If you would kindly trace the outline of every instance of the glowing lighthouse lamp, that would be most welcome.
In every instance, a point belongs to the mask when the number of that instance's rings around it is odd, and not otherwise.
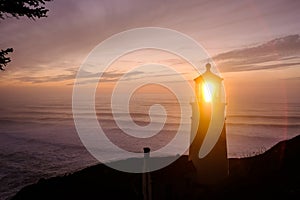
[[[197,179],[199,183],[206,184],[215,184],[225,179],[228,175],[228,168],[227,149],[226,138],[225,115],[225,95],[223,85],[222,83],[223,79],[210,71],[211,66],[208,62],[206,66],[206,72],[194,79],[195,83],[195,90],[196,100],[191,103],[192,107],[191,143],[189,151],[189,160],[191,160],[197,171]]]

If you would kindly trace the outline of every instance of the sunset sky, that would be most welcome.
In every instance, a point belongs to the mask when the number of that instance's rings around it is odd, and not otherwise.
[[[225,82],[226,89],[230,102],[246,100],[250,100],[299,102],[300,80],[300,2],[292,0],[256,1],[240,1],[236,0],[228,1],[200,1],[196,0],[184,1],[169,0],[159,1],[129,0],[87,0],[83,1],[75,0],[55,0],[45,5],[49,10],[48,17],[34,21],[24,18],[18,20],[13,18],[0,21],[1,49],[13,47],[15,51],[11,55],[12,62],[8,66],[6,71],[0,73],[0,100],[4,102],[16,98],[29,98],[48,95],[71,95],[73,83],[78,69],[91,50],[102,41],[115,34],[133,28],[154,26],[173,29],[183,33],[193,38],[204,47],[217,65]],[[169,65],[176,65],[176,59],[169,55],[156,54],[157,52],[147,51],[143,53],[124,56],[123,62],[115,63],[111,70],[106,73],[107,83],[115,81],[133,65],[139,59],[154,56],[156,62],[160,62]],[[198,75],[195,71],[187,69],[182,64],[177,67],[190,81]],[[132,76],[140,77],[149,75],[145,70]]]

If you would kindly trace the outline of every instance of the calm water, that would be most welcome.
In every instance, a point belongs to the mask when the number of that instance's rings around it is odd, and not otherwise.
[[[39,179],[72,172],[90,165],[98,163],[86,150],[81,143],[74,126],[71,103],[70,101],[55,99],[33,103],[16,101],[4,106],[0,107],[0,199],[6,199],[10,197],[24,186],[38,181]],[[300,134],[300,104],[272,103],[254,103],[245,105],[229,105],[227,111],[227,137],[229,157],[243,157],[260,153],[268,149],[279,141],[293,137]],[[150,105],[158,99],[168,108],[168,118],[167,125],[163,133],[163,137],[152,141],[151,148],[158,148],[164,145],[168,140],[172,139],[171,134],[177,130],[180,115],[177,111],[178,105],[172,100],[150,96],[153,98],[146,97],[142,97],[134,102],[132,106],[132,116],[136,122],[141,125],[149,122],[148,109]],[[128,148],[133,151],[139,151],[144,144],[132,145],[132,141],[115,138],[120,130],[115,125],[110,113],[108,102],[99,100],[96,105],[99,122],[104,128],[107,134],[123,148]],[[114,150],[105,149],[112,159],[119,159],[122,155],[115,154]],[[117,114],[118,119],[126,121],[127,120],[121,108]],[[164,116],[156,116],[156,123],[160,123]],[[185,101],[184,109],[190,109],[189,101]],[[184,123],[189,123],[190,116],[184,116]]]

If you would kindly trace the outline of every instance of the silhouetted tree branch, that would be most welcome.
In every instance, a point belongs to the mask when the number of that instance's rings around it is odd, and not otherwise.
[[[9,48],[5,50],[1,50],[0,55],[0,70],[4,70],[4,68],[7,64],[8,63],[11,61],[9,57],[6,57],[4,56],[11,52],[13,52],[13,48]]]
[[[1,19],[5,19],[5,17],[14,17],[18,19],[20,17],[25,16],[31,19],[35,20],[36,18],[47,17],[46,13],[47,15],[48,9],[42,6],[47,2],[51,1],[53,0],[0,0],[0,17]]]
[[[13,17],[19,19],[19,17],[25,16],[29,18],[30,19],[35,20],[36,18],[47,17],[48,8],[47,10],[44,6],[46,2],[53,1],[51,0],[0,0],[0,19],[5,20],[3,19]],[[9,57],[5,57],[8,53],[13,52],[13,48],[8,48],[5,50],[1,50],[0,55],[0,70],[4,70],[4,67],[11,61]]]

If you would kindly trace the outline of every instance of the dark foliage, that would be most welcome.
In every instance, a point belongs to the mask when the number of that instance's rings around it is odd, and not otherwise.
[[[47,10],[43,5],[47,2],[51,1],[53,0],[0,0],[0,19],[4,19],[8,17],[14,17],[18,19],[20,17],[25,16],[29,18],[34,20],[34,19],[43,17],[47,17],[48,8]]]
[[[12,60],[8,57],[6,57],[7,54],[11,52],[13,52],[13,48],[9,48],[5,50],[1,50],[0,55],[0,70],[3,70],[4,72],[4,67]]]
[[[53,1],[51,0],[0,0],[0,19],[4,20],[5,18],[9,18],[13,17],[19,19],[19,17],[27,16],[30,20],[31,19],[35,20],[36,18],[47,17],[48,8],[47,10],[44,6],[46,2]],[[0,55],[0,70],[4,71],[4,67],[12,60],[10,58],[5,56],[9,53],[13,52],[13,48],[8,48],[5,50],[1,50]]]

